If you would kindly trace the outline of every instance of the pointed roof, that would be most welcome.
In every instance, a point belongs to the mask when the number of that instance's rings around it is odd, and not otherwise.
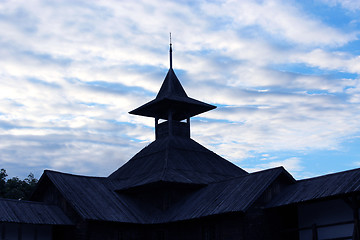
[[[247,172],[204,147],[195,141],[189,138],[184,138],[175,136],[158,139],[143,149],[125,164],[108,177],[113,180],[120,180],[117,190],[122,190],[134,188],[152,183],[161,182],[168,182],[182,184],[201,185],[247,174]]]
[[[167,97],[171,98],[171,96],[175,96],[180,98],[187,99],[188,97],[186,93],[176,75],[172,68],[170,68],[156,97],[156,99],[161,99]]]
[[[172,68],[172,49],[170,44],[170,67],[161,87],[155,99],[141,106],[136,109],[128,113],[132,114],[163,119],[168,119],[168,112],[171,111],[173,112],[173,120],[180,121],[194,116],[199,114],[216,108],[217,107],[197,100],[192,98],[188,97],[180,82]]]

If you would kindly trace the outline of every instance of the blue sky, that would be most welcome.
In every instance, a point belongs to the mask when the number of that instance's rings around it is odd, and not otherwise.
[[[0,168],[7,169],[9,176],[25,177],[31,171],[39,178],[45,169],[95,176],[107,176],[154,139],[153,119],[128,115],[130,111],[155,97],[168,70],[168,54],[169,32],[172,32],[174,69],[189,96],[219,107],[192,119],[192,138],[246,170],[254,171],[282,165],[298,179],[360,167],[360,2],[356,0],[256,1],[252,0],[232,1],[159,1],[66,1],[8,1],[0,0]]]

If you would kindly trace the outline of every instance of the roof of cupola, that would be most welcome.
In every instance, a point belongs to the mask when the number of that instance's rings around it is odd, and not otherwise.
[[[197,100],[192,98],[188,97],[185,91],[175,73],[172,67],[172,49],[170,44],[170,68],[157,95],[155,99],[145,104],[128,113],[132,114],[163,119],[168,119],[168,114],[171,110],[173,119],[179,121],[192,117],[199,114],[216,108],[217,107]]]

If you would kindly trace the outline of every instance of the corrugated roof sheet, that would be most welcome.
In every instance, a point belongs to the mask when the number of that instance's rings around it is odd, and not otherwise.
[[[0,199],[0,222],[24,223],[33,224],[58,225],[71,225],[73,224],[69,219],[62,211],[59,207],[42,203],[35,202],[23,201],[8,199]]]
[[[118,180],[118,189],[126,189],[159,181],[183,183],[188,184],[206,184],[242,175],[246,175],[247,172],[199,144],[190,138],[186,138],[173,136],[158,139],[143,149],[125,164],[108,177],[113,180]]]
[[[330,174],[318,177],[301,180],[296,182],[296,184],[290,186],[282,192],[280,196],[274,199],[269,205],[269,207],[275,207],[315,200],[326,198],[333,197],[341,195],[348,194],[360,191],[360,169],[354,169],[352,170]]]
[[[44,175],[52,182],[65,198],[84,219],[146,224],[155,223],[162,223],[174,221],[178,221],[231,212],[243,212],[247,210],[276,178],[278,176],[285,171],[282,167],[241,176],[228,180],[210,184],[202,189],[196,191],[184,200],[177,203],[166,211],[161,211],[144,200],[140,203],[138,199],[133,198],[129,195],[116,192],[117,180],[113,180],[109,178],[90,177],[78,176],[50,171],[46,171]]]

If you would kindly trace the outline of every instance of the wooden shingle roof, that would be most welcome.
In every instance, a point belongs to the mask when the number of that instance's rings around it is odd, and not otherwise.
[[[286,188],[280,195],[269,204],[269,207],[276,207],[305,202],[335,197],[343,196],[360,192],[360,168],[351,170],[321,176],[297,181],[296,184],[291,185]]]
[[[141,212],[134,205],[133,201],[129,201],[124,195],[122,198],[115,192],[111,181],[103,177],[91,177],[68,174],[46,170],[39,181],[40,184],[53,184],[60,193],[67,201],[72,208],[84,219],[107,221],[128,222],[126,223],[137,222],[143,222]]]
[[[113,180],[109,178],[91,177],[87,177],[61,173],[52,171],[45,171],[40,182],[44,183],[45,178],[53,184],[59,190],[61,194],[83,219],[92,220],[117,222],[147,224],[153,224],[180,221],[204,217],[216,214],[220,214],[232,212],[245,212],[259,197],[276,178],[285,171],[282,167],[244,175],[214,183],[209,184],[194,192],[165,211],[162,211],[152,205],[144,198],[141,202],[130,194],[123,194],[116,191],[117,185],[117,180]]]
[[[283,173],[288,178],[289,182],[294,180],[289,173],[282,167],[278,167],[276,168],[270,169],[249,174],[235,178],[210,184],[196,192],[185,201],[180,208],[176,210],[170,218],[174,220],[190,219],[213,215],[224,214],[224,213],[245,212],[254,204],[270,185]]]
[[[19,223],[35,224],[52,225],[71,225],[73,224],[60,208],[58,206],[50,205],[43,203],[18,200],[8,199],[0,199],[0,222]]]
[[[167,182],[189,184],[206,184],[242,175],[246,175],[247,172],[204,147],[192,139],[175,136],[170,136],[158,139],[143,149],[125,164],[109,176],[110,179],[119,181],[118,190],[131,188],[156,182]]]

